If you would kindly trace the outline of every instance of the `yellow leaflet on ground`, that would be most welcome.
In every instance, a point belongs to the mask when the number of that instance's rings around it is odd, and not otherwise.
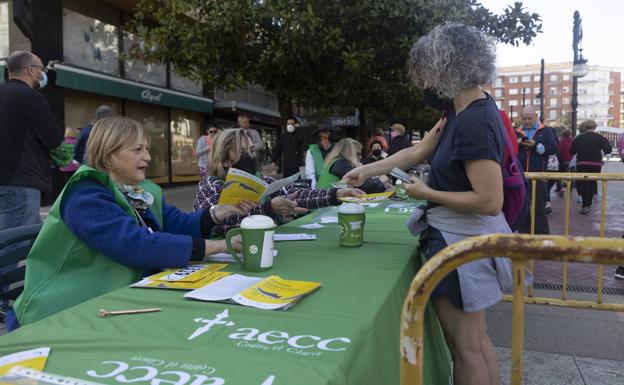
[[[228,204],[235,205],[244,200],[250,200],[254,202],[259,202],[261,196],[267,188],[268,184],[261,179],[253,175],[238,169],[230,168],[227,175],[217,204]]]
[[[193,264],[195,265],[190,265],[184,268],[176,269],[168,269],[164,271],[148,277],[147,278],[154,281],[181,282],[192,282],[200,280],[206,276],[229,265],[226,264]]]
[[[153,280],[149,277],[145,278],[140,281],[130,285],[130,287],[141,288],[155,288],[168,289],[191,290],[196,289],[215,282],[226,276],[230,275],[232,273],[215,271],[203,276],[203,277],[196,281],[165,281]]]
[[[303,296],[310,293],[320,287],[320,282],[302,281],[285,280],[277,276],[271,276],[258,283],[240,292],[238,295],[252,302],[271,304],[285,304],[295,302]]]
[[[40,348],[23,351],[0,357],[0,375],[8,374],[11,368],[18,366],[39,370],[43,370],[50,351],[50,347],[42,347]]]
[[[359,197],[344,197],[338,199],[344,202],[361,203],[366,203],[382,201],[388,200],[394,193],[394,191],[385,192],[372,194],[365,194]]]

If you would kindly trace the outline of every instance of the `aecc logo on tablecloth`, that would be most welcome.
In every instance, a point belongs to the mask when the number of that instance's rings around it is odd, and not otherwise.
[[[229,334],[228,338],[232,340],[239,340],[236,346],[240,347],[263,350],[285,351],[286,352],[303,356],[319,356],[324,352],[337,352],[346,350],[351,341],[348,337],[344,337],[324,338],[319,336],[311,335],[297,335],[291,336],[288,332],[271,330],[272,331],[260,331],[259,329],[246,327],[235,329],[236,333]],[[237,325],[234,322],[229,320],[229,312],[226,308],[212,319],[202,318],[195,318],[194,321],[203,325],[197,328],[187,339],[192,340],[211,330],[216,325],[230,327]]]

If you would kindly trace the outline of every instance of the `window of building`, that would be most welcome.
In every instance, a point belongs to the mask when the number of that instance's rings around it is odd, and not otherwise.
[[[540,80],[540,75],[534,75],[533,77],[533,81],[535,82],[539,82]]]
[[[516,100],[510,100],[508,103],[509,106],[518,106],[518,101]]]
[[[538,98],[539,99],[534,99],[533,101],[533,105],[539,106],[540,104],[540,99]]]
[[[0,57],[7,57],[9,54],[9,7],[8,2],[0,2]]]
[[[570,75],[568,74],[564,74],[562,75],[563,81],[569,81],[570,79]]]
[[[531,93],[531,88],[529,87],[525,87],[527,88],[523,88],[523,93],[526,95],[530,95]]]
[[[557,107],[558,105],[558,99],[554,98],[551,98],[549,101],[549,106],[552,107]]]
[[[558,75],[556,74],[551,74],[550,77],[550,81],[553,82],[557,82],[558,80]]]
[[[521,82],[530,82],[530,80],[531,76],[529,75],[525,75],[521,77]]]
[[[518,93],[518,89],[516,88],[512,88],[510,89],[509,90],[509,95],[517,95]]]
[[[196,145],[201,134],[202,114],[181,110],[173,109],[171,116],[172,119],[170,123],[171,144],[172,182],[191,181],[198,180],[198,170],[196,152]]]
[[[513,119],[518,117],[519,115],[517,111],[514,111],[510,113],[510,118],[512,118]]]
[[[177,74],[173,68],[170,74],[171,89],[174,89],[185,92],[197,95],[202,95],[202,84]]]
[[[65,122],[65,126],[81,129],[85,127],[95,119],[95,112],[98,107],[104,105],[110,106],[116,116],[121,113],[121,101],[118,99],[97,94],[75,91],[66,88],[64,92],[65,98],[64,108]]]
[[[167,112],[167,108],[135,102],[126,101],[126,116],[139,122],[143,125],[150,134],[150,151],[151,161],[148,166],[147,173],[148,178],[157,183],[168,183],[167,148],[166,130],[168,129]]]
[[[64,60],[81,67],[114,75],[119,75],[119,48],[117,27],[83,15],[74,12],[67,9],[63,9],[63,52]]]
[[[518,83],[518,77],[516,76],[513,76],[509,77],[509,83]]]
[[[495,83],[495,87],[502,87],[503,85],[503,78],[501,77],[497,77]]]
[[[562,105],[568,105],[570,104],[570,100],[567,98],[563,98],[562,101]]]
[[[570,88],[566,86],[562,87],[562,92],[564,93],[568,93],[570,92]]]
[[[499,101],[494,102],[496,103],[498,109],[502,109],[503,107],[502,108],[502,103],[503,102]]]
[[[549,113],[549,120],[556,120],[557,118],[557,110],[550,110]]]
[[[147,64],[141,60],[129,59],[129,58],[124,61],[124,77],[128,79],[156,85],[164,87],[166,86],[166,66],[163,64]],[[124,49],[127,53],[133,44],[141,44],[138,40],[139,38],[131,34],[124,32]]]
[[[503,97],[503,94],[501,89],[496,89],[494,94],[496,95],[494,96],[498,98]]]
[[[533,87],[533,93],[537,95],[538,93],[539,95],[540,89],[539,87],[535,87],[534,89]]]

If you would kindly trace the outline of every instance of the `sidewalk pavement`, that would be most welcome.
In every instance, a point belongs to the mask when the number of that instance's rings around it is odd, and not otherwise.
[[[624,385],[624,313],[531,305],[525,305],[524,385]],[[510,384],[512,312],[510,303],[502,302],[489,309],[487,313],[488,333],[497,349],[503,384]],[[624,183],[617,185],[610,183],[608,195],[607,236],[620,237],[624,232],[624,220],[621,216],[624,202]],[[590,214],[585,216],[578,214],[580,207],[575,203],[576,193],[572,194],[570,235],[598,235],[600,205],[595,204]],[[185,211],[191,211],[197,185],[189,185],[164,189],[164,196],[167,202]],[[570,269],[570,285],[596,287],[595,265],[574,264]],[[536,262],[535,283],[561,283],[560,265],[554,263]],[[563,199],[553,194],[551,201],[553,213],[549,216],[552,234],[563,234]],[[606,288],[624,288],[624,282],[612,280],[614,267],[606,267],[604,276]],[[569,291],[569,299],[594,300],[595,295]],[[624,295],[603,295],[604,303],[624,303]],[[557,297],[560,292],[535,289],[535,296]],[[624,165],[608,165],[607,172],[624,172]],[[0,323],[0,335],[6,333]],[[43,213],[48,213],[45,207]]]

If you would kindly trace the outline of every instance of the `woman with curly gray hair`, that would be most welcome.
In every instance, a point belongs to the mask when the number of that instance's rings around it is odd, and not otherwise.
[[[387,174],[394,166],[405,170],[426,160],[431,164],[428,185],[416,178],[405,186],[407,193],[414,198],[427,201],[427,207],[411,217],[408,226],[415,235],[425,228],[421,235],[423,253],[429,258],[448,245],[474,235],[511,232],[502,212],[503,198],[503,168],[506,133],[495,102],[480,88],[493,78],[495,67],[495,45],[489,38],[473,27],[453,23],[436,27],[427,35],[420,38],[411,49],[410,74],[416,84],[438,98],[436,105],[448,108],[444,116],[418,145],[403,150],[383,160],[354,169],[342,178],[349,184],[358,186],[371,176]],[[500,384],[500,379],[495,350],[486,332],[485,309],[501,300],[503,292],[510,291],[513,286],[509,258],[491,258],[465,264],[443,279],[432,293],[433,304],[453,355],[455,384]]]

